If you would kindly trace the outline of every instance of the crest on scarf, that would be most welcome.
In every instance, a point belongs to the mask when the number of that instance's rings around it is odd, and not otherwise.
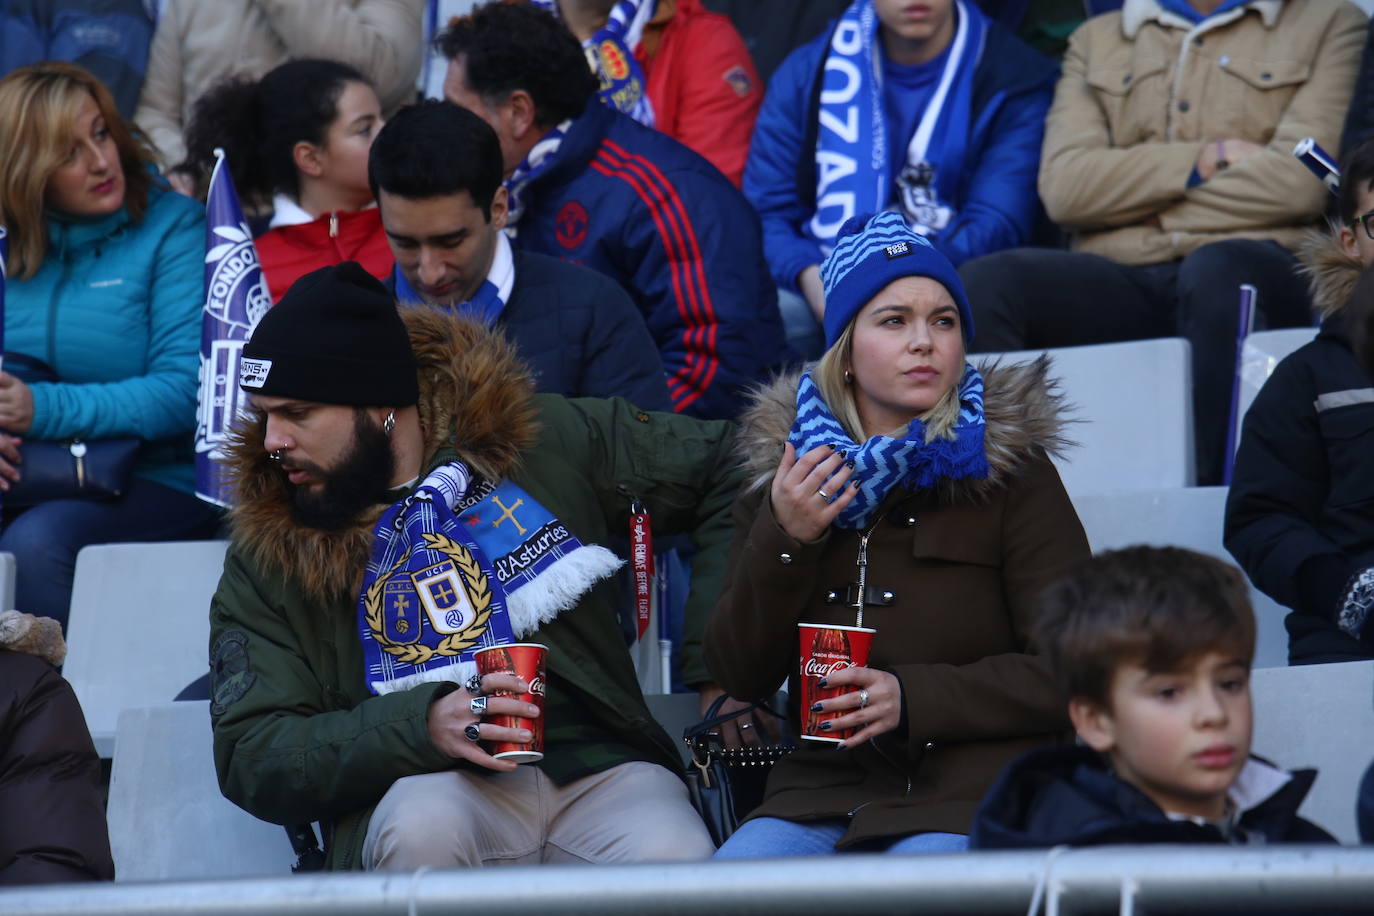
[[[436,656],[456,656],[476,645],[487,630],[491,615],[492,589],[489,579],[470,550],[443,533],[424,533],[424,547],[442,554],[446,559],[425,569],[411,573],[404,571],[412,551],[407,551],[383,576],[379,576],[367,589],[364,598],[364,618],[373,638],[385,652],[408,664],[424,664]],[[420,642],[425,625],[446,636],[433,646]]]
[[[474,476],[462,462],[452,461],[433,469],[410,494],[391,506],[375,525],[371,553],[357,604],[357,618],[368,688],[374,693],[388,693],[435,681],[461,683],[475,671],[474,651],[516,641],[576,605],[592,586],[616,572],[622,561],[603,547],[585,544],[531,495],[507,479],[489,481]]]
[[[952,218],[954,211],[940,203],[936,186],[936,168],[926,161],[915,165],[907,164],[898,177],[898,194],[903,214],[911,228],[918,233],[925,234],[942,230]]]
[[[622,49],[613,41],[608,40],[602,42],[597,50],[601,70],[609,79],[617,82],[626,79],[631,72]]]

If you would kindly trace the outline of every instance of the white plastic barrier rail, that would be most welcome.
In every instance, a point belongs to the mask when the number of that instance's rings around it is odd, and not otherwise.
[[[1163,846],[920,856],[845,855],[836,857],[627,866],[558,866],[300,876],[253,880],[172,883],[75,885],[0,891],[0,913],[54,916],[239,916],[243,914],[290,913],[294,916],[390,916],[491,913],[532,913],[540,916],[674,914],[907,914],[1026,913],[1034,896],[1048,916],[1088,912],[1151,913],[1180,908],[1207,913],[1311,912],[1344,907],[1354,913],[1374,899],[1374,848],[1300,846],[1260,848]]]

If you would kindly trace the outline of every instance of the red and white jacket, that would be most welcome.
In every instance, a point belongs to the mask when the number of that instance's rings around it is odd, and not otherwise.
[[[380,212],[374,205],[360,211],[338,211],[313,218],[296,203],[284,195],[274,197],[274,214],[270,230],[254,240],[268,288],[275,305],[295,281],[309,272],[349,260],[357,261],[372,275],[383,281],[391,275],[394,261],[381,224]]]

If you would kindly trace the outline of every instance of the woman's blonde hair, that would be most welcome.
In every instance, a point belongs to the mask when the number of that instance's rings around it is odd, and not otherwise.
[[[860,443],[866,440],[854,393],[854,383],[847,377],[851,361],[855,320],[851,320],[834,343],[822,356],[813,369],[812,376],[832,413],[853,440]],[[929,442],[937,438],[953,438],[953,428],[959,413],[959,385],[957,381],[932,408],[919,416],[926,428],[925,442]],[[904,436],[905,429],[887,431],[886,435]]]
[[[93,98],[118,151],[126,189],[124,203],[135,222],[143,216],[152,179],[147,167],[154,161],[153,153],[120,116],[109,92],[97,78],[79,66],[63,62],[45,62],[17,69],[0,81],[0,220],[9,232],[9,274],[16,279],[28,279],[40,268],[46,252],[47,238],[45,204],[48,181],[69,153],[75,138],[77,114],[86,95]]]

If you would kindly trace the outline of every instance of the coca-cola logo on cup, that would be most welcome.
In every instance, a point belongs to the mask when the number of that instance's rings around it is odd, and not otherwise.
[[[543,696],[545,693],[545,684],[543,676],[536,676],[529,684],[528,692],[533,695]]]
[[[821,678],[854,665],[851,660],[822,661],[813,656],[807,659],[803,671],[804,676]]]

